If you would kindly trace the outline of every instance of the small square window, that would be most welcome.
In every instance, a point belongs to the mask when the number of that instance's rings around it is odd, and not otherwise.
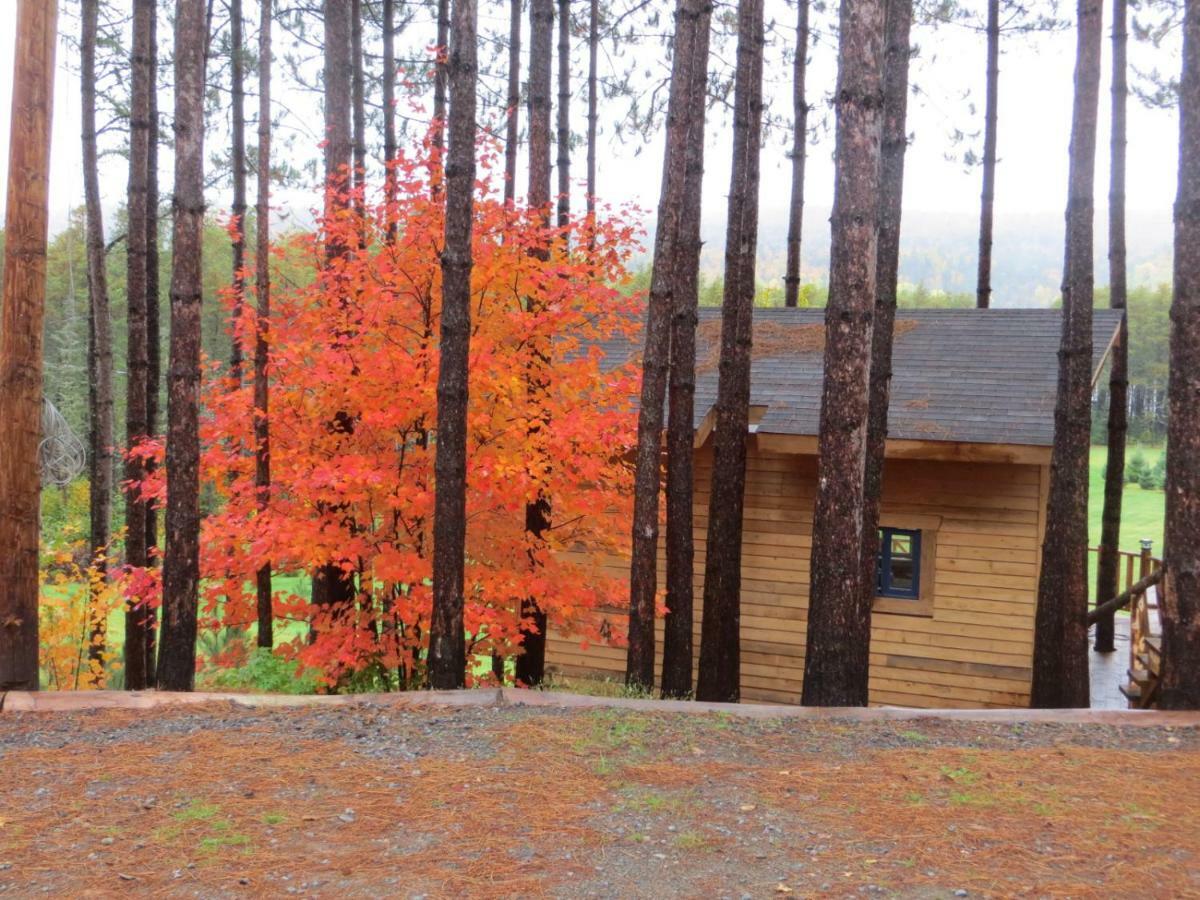
[[[921,531],[882,527],[879,531],[880,543],[877,571],[877,595],[881,597],[916,600],[920,598]]]

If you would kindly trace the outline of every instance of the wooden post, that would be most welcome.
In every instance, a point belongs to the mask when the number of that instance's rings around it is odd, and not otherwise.
[[[1139,580],[1145,577],[1151,573],[1153,563],[1152,554],[1153,541],[1149,539],[1141,539],[1141,546],[1139,576]]]
[[[42,341],[45,293],[48,212],[48,184],[57,12],[57,0],[20,0],[17,13],[7,197],[5,266],[0,307],[0,441],[0,589],[0,690],[35,690],[39,688],[38,631],[39,470],[37,457],[41,426],[43,361]]]

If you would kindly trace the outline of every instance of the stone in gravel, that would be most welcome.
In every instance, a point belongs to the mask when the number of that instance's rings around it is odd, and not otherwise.
[[[970,893],[966,890],[961,888],[954,891],[954,895],[957,897],[967,897]]]
[[[347,809],[338,816],[339,820],[345,823],[352,823],[356,821],[356,815],[353,809]]]
[[[109,846],[115,844],[115,839],[112,837],[106,837],[100,840],[101,845]]]

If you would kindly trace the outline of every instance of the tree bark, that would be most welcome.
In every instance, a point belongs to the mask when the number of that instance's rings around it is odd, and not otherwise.
[[[1200,3],[1190,0],[1185,5],[1183,29],[1183,66],[1180,84],[1180,141],[1179,184],[1175,208],[1174,289],[1171,318],[1165,541],[1166,582],[1161,605],[1163,631],[1162,666],[1159,706],[1165,709],[1200,709],[1200,489]]]
[[[557,149],[557,175],[558,189],[557,210],[559,227],[564,228],[568,225],[570,216],[570,102],[571,98],[570,83],[570,0],[558,0],[558,92],[556,145]]]
[[[551,102],[555,6],[553,0],[530,0],[529,143],[529,169],[528,202],[531,209],[538,211],[542,224],[548,226],[551,220]],[[515,677],[519,683],[529,686],[540,684],[544,677],[547,617],[536,596],[523,600],[521,634],[522,652],[515,660]],[[550,526],[550,506],[547,496],[539,489],[538,500],[526,504],[525,529],[530,546],[537,546]],[[538,403],[536,395],[543,388],[542,377],[537,369],[548,364],[546,348],[532,347],[531,352],[533,359],[527,377],[527,390],[534,405]],[[529,429],[530,456],[539,457],[539,431],[548,424],[539,420]],[[547,259],[549,247],[540,247],[530,251]],[[537,460],[532,470],[539,469],[544,460]],[[530,304],[528,312],[536,312],[536,307]]]
[[[17,8],[5,233],[5,261],[0,308],[0,420],[5,424],[0,437],[0,560],[0,690],[39,690],[38,574],[39,570],[39,492],[38,449],[41,433],[43,352],[50,149],[56,37],[57,3],[52,0],[21,0]]]
[[[159,131],[157,89],[158,83],[157,14],[150,16],[148,44],[149,87],[146,162],[146,238],[145,255],[146,409],[145,418],[147,435],[159,434],[159,400],[161,376],[159,260],[159,230],[158,225],[159,197],[158,153]],[[153,687],[156,674],[157,610],[150,606],[142,610],[145,636],[145,677],[148,687]],[[157,533],[158,511],[149,503],[145,513],[145,543],[149,566],[160,565],[159,557],[150,552],[158,546]],[[154,461],[146,461],[146,471],[151,474],[156,468]]]
[[[268,363],[269,359],[270,295],[270,221],[271,103],[271,69],[272,65],[271,32],[272,0],[260,0],[259,63],[258,162],[256,218],[256,334],[254,358],[254,385],[255,483],[260,514],[266,510],[270,499],[270,436]],[[256,578],[257,646],[273,648],[272,566],[270,560],[257,569]]]
[[[91,633],[89,660],[94,664],[103,665],[106,634],[105,617],[98,612],[99,591],[107,580],[114,472],[113,369],[111,322],[107,281],[103,215],[100,196],[96,123],[96,70],[95,61],[98,27],[99,0],[83,0],[81,11],[81,128],[86,215],[87,266],[89,295],[89,384],[90,440],[89,466],[90,550],[99,578],[92,598]]]
[[[474,0],[455,0],[452,11],[452,35],[448,65],[451,95],[444,250],[442,254],[443,294],[437,398],[438,418],[435,464],[436,485],[434,522],[433,609],[429,656],[430,685],[435,689],[462,688],[465,683],[466,658],[463,608],[466,506],[467,422],[473,216],[473,192],[475,175],[476,49],[477,6]]]
[[[1092,343],[1094,175],[1102,32],[1102,5],[1100,0],[1080,0],[1078,7],[1078,36],[1070,156],[1063,294],[1063,320],[1046,530],[1044,537],[1035,626],[1031,706],[1037,708],[1087,707],[1090,701],[1087,650],[1087,608],[1088,498]]]
[[[232,241],[233,338],[231,342],[230,376],[235,386],[242,383],[243,353],[239,327],[245,303],[245,225],[247,205],[246,180],[243,14],[242,0],[229,0],[230,29],[231,105],[231,161],[233,197],[231,211],[237,226]]]
[[[666,512],[666,606],[661,687],[664,697],[687,698],[692,692],[694,592],[694,452],[695,332],[698,319],[699,263],[701,248],[701,207],[704,167],[705,116],[707,91],[709,24],[706,20],[691,56],[687,77],[690,120],[685,145],[683,195],[673,269],[667,433]]]
[[[814,512],[809,611],[802,701],[805,705],[858,706],[867,704],[870,630],[870,610],[862,584],[862,535],[865,495],[865,463],[876,278],[883,95],[882,74],[885,9],[883,0],[843,0],[840,17],[835,174],[829,298],[825,321],[824,381],[820,419],[818,477]]]
[[[366,156],[366,123],[364,73],[362,0],[351,0],[352,103],[353,155],[354,168],[353,183],[355,190],[355,206],[361,215],[365,209]]]
[[[599,37],[598,31],[599,5],[598,0],[589,0],[588,56],[587,142],[586,157],[587,172],[586,197],[586,208],[588,223],[588,252],[595,252],[595,204],[597,185],[596,153],[598,117],[598,59]]]
[[[350,6],[343,0],[325,0],[324,9],[325,38],[324,87],[326,205],[325,216],[332,223],[349,204],[353,147],[351,121],[353,68]],[[340,560],[329,560],[317,568],[312,585],[312,603],[327,615],[344,615],[352,608],[355,596],[354,576],[346,574]],[[353,432],[353,417],[343,411],[336,414],[328,425],[332,432]],[[347,253],[349,249],[342,240],[327,240],[325,249],[326,261],[332,262]],[[337,505],[336,499],[326,510]]]
[[[436,164],[440,168],[442,163],[441,156],[445,148],[447,87],[447,60],[450,26],[450,0],[437,0],[436,8],[437,30],[437,39],[434,78],[434,99],[433,114],[435,122],[432,143],[438,159]],[[441,191],[441,176],[435,172],[433,187],[435,194]]]
[[[989,308],[991,295],[991,264],[993,233],[998,111],[998,69],[1000,33],[999,12],[1000,0],[988,0],[986,35],[987,39],[987,57],[983,167],[983,181],[981,200],[976,307],[982,309]]]
[[[507,116],[505,146],[505,169],[504,202],[507,207],[511,207],[515,202],[519,138],[521,15],[521,0],[510,0],[510,23],[508,53]]]
[[[202,238],[204,215],[204,184],[203,159],[205,60],[203,49],[206,20],[204,0],[178,0],[175,24],[175,177],[172,251],[171,322],[168,385],[167,480],[166,538],[163,571],[163,612],[157,678],[159,689],[190,692],[194,685],[199,579],[199,435],[198,430],[202,281]]]
[[[693,105],[694,93],[689,75],[699,65],[706,67],[709,25],[712,8],[710,0],[677,0],[671,77],[666,124],[666,140],[645,331],[636,452],[630,576],[630,604],[626,685],[647,690],[653,687],[655,655],[655,610],[659,524],[659,497],[664,406],[670,358],[671,321],[676,287],[675,279],[681,232],[681,216],[687,180],[688,137],[697,111]]]
[[[1127,428],[1128,359],[1128,321],[1122,317],[1118,339],[1113,347],[1110,369],[1104,501],[1097,575],[1097,604],[1114,596],[1118,593],[1121,510],[1123,498]],[[1127,29],[1127,0],[1113,0],[1112,64],[1109,213],[1108,223],[1110,308],[1125,310],[1127,303],[1125,222],[1125,165],[1127,84],[1126,61]],[[1115,618],[1110,613],[1096,623],[1094,649],[1099,652],[1114,652]]]
[[[383,76],[382,80],[384,131],[385,183],[385,198],[389,216],[387,230],[388,242],[395,242],[397,225],[394,219],[394,207],[397,201],[398,185],[390,166],[399,154],[396,131],[395,91],[396,75],[395,40],[395,0],[383,0]]]
[[[732,176],[729,196],[718,391],[714,429],[714,458],[708,516],[702,628],[697,700],[737,703],[740,698],[740,602],[742,525],[751,378],[752,322],[755,291],[760,153],[762,122],[763,0],[739,0],[737,62],[735,81]]]
[[[882,498],[896,311],[904,168],[907,140],[906,122],[909,60],[911,56],[910,37],[913,13],[912,0],[888,0],[886,11],[885,53],[883,74],[884,114],[882,130],[879,232],[877,248],[875,310],[873,328],[865,463],[862,550],[863,603],[868,611],[874,603],[879,545],[878,533]]]
[[[150,403],[149,358],[150,354],[148,257],[154,211],[149,206],[148,189],[152,98],[155,82],[152,44],[156,13],[154,0],[135,0],[130,74],[131,96],[127,209],[128,229],[126,241],[127,258],[126,441],[128,447],[153,434],[149,421]],[[130,598],[126,606],[124,650],[126,690],[141,690],[151,686],[149,610],[140,598]],[[149,537],[151,507],[133,491],[126,491],[126,511],[125,564],[141,569],[151,565]],[[150,469],[137,458],[127,458],[124,469],[125,482],[140,483]]]
[[[809,38],[809,0],[797,0],[797,27],[796,52],[793,67],[793,128],[791,158],[792,171],[785,283],[785,307],[798,307],[801,279],[801,246],[804,200],[804,181],[806,161],[808,107],[805,84]]]

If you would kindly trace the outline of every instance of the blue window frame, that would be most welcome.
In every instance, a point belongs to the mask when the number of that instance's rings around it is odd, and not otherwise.
[[[914,600],[920,599],[921,531],[885,527],[879,529],[880,543],[877,571],[877,596]]]

